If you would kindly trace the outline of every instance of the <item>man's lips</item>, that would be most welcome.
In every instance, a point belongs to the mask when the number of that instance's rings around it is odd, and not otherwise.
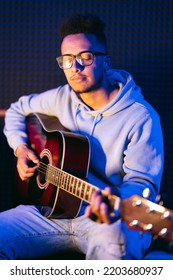
[[[83,81],[87,78],[83,75],[73,75],[71,78],[72,81],[78,83]]]

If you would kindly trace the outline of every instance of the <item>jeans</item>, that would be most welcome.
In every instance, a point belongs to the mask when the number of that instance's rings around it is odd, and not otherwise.
[[[84,253],[86,255],[86,259],[104,259],[117,260],[121,259],[125,253],[124,250],[124,236],[121,229],[121,221],[119,220],[111,225],[103,224],[99,224],[82,215],[74,219],[49,219],[41,215],[37,207],[30,205],[21,205],[17,207],[0,213],[0,259],[36,259],[65,250],[73,250]]]

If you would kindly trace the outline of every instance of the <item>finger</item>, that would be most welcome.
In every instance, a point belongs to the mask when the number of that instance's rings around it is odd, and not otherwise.
[[[28,156],[27,154],[29,161],[30,159],[33,163],[38,164],[39,162],[39,160],[35,154],[36,153],[33,153],[30,149],[28,152]]]
[[[26,180],[34,175],[35,172],[38,167],[38,165],[36,165],[33,167],[28,167],[28,162],[26,158],[22,158],[18,159],[17,165],[17,169],[20,177],[22,180]]]
[[[91,206],[87,206],[85,210],[85,216],[89,218],[93,221],[97,222],[98,223],[102,223],[102,222],[98,216],[94,214],[91,210]]]
[[[111,188],[109,187],[105,187],[105,188],[102,193],[106,196],[112,195],[111,194]]]
[[[17,168],[19,175],[22,180],[26,180],[33,176],[37,167],[35,168],[28,168],[26,165],[26,168],[23,168],[23,165],[22,167],[19,165],[18,164]]]
[[[85,215],[86,217],[90,217],[91,211],[91,210],[90,206],[87,206],[85,210]]]
[[[101,203],[100,208],[100,218],[102,222],[102,223],[111,224],[110,214],[109,211],[108,207],[105,203]]]
[[[91,202],[91,210],[94,214],[99,215],[100,209],[100,205],[102,202],[102,196],[101,191],[97,191],[92,195]]]

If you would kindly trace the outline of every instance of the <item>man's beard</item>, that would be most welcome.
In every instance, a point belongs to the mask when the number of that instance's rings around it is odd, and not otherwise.
[[[89,86],[82,90],[76,89],[75,88],[71,86],[71,87],[76,94],[79,95],[80,95],[92,92],[99,89],[101,87],[102,81],[102,77],[99,77],[101,78],[96,81],[98,82],[94,84]]]

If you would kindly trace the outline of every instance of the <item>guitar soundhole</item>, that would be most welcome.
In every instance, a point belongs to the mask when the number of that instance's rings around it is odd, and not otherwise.
[[[41,189],[46,189],[48,187],[49,183],[49,182],[46,181],[46,176],[47,168],[48,164],[52,164],[52,157],[50,151],[48,149],[44,149],[41,153],[40,156],[41,162],[40,160],[40,165],[38,170],[37,181],[38,187]]]
[[[47,157],[43,157],[41,161],[42,163],[42,172],[39,172],[38,177],[39,175],[39,180],[42,186],[43,185],[46,183],[45,175],[47,174],[45,174],[47,166],[49,163],[49,161]]]

